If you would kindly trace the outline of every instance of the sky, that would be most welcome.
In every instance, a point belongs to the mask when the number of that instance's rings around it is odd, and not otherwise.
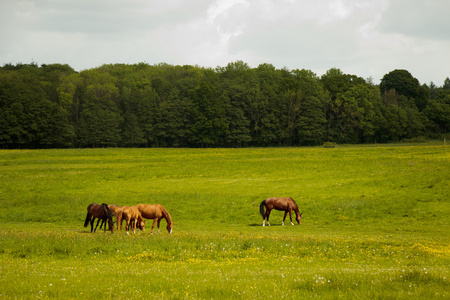
[[[150,64],[193,65],[213,68],[240,60],[254,68],[263,63],[271,64],[280,69],[308,69],[320,76],[332,68],[338,68],[345,73],[371,79],[376,85],[384,75],[396,69],[406,69],[423,84],[432,82],[441,87],[445,79],[450,76],[450,0],[223,0],[0,0],[0,65],[23,63],[49,64],[54,63],[67,64],[78,71],[116,63],[134,64],[141,62]]]

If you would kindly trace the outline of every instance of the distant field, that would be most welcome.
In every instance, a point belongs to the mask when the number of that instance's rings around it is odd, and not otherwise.
[[[20,150],[0,151],[0,298],[82,298],[145,299],[152,298],[175,299],[224,298],[248,299],[263,298],[304,298],[308,297],[366,299],[449,298],[450,254],[450,147],[434,145],[378,145],[374,146],[349,146],[333,148],[171,149],[108,149]],[[121,232],[92,234],[83,226],[87,206],[92,202],[122,205],[133,205],[141,203],[161,203],[169,210],[175,222],[174,233],[169,236],[162,221],[161,234],[150,235],[148,231],[130,237]],[[283,212],[272,211],[270,227],[263,227],[259,211],[260,201],[271,196],[289,196],[295,199],[303,213],[302,225],[280,227]]]

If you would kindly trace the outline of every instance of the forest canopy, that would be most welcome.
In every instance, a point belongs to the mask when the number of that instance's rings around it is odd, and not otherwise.
[[[394,70],[384,76],[379,85],[354,75],[344,73],[334,67],[320,77],[309,70],[276,69],[272,64],[262,64],[253,69],[240,60],[215,69],[189,65],[179,66],[164,64],[150,65],[142,63],[132,65],[114,64],[77,72],[68,65],[7,64],[0,68],[0,148],[134,147],[224,147],[321,145],[325,142],[348,143],[378,143],[429,138],[441,138],[446,135],[450,122],[450,79],[446,78],[442,86],[421,84],[406,70]]]

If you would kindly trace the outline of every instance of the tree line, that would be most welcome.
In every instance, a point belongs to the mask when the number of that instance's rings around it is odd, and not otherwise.
[[[450,121],[450,78],[445,79],[443,86],[421,84],[407,70],[395,70],[385,75],[379,85],[354,75],[345,74],[334,67],[320,77],[311,71],[279,69],[270,64],[262,64],[253,69],[240,60],[223,67],[209,68],[187,65],[183,66],[164,64],[150,65],[142,63],[132,65],[114,64],[77,72],[68,65],[7,64],[0,68],[0,148],[128,147],[224,147],[321,145],[325,142],[348,143],[377,143],[428,138],[440,138],[447,133]]]

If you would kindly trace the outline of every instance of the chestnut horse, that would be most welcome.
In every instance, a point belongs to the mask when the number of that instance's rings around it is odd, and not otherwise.
[[[157,228],[159,234],[159,232],[160,222],[163,217],[166,220],[167,224],[166,228],[169,234],[172,233],[173,225],[173,223],[170,214],[162,205],[158,204],[152,205],[144,204],[140,204],[136,206],[137,208],[140,212],[142,216],[143,217],[147,219],[154,219],[154,221],[152,225],[151,234],[153,234],[153,230],[155,226],[156,221],[157,223]]]
[[[135,235],[136,231],[137,226],[140,230],[144,231],[145,225],[145,221],[142,217],[140,212],[135,206],[129,207],[131,206],[123,206],[121,215],[119,219],[120,226],[120,230],[122,230],[122,222],[125,218],[126,222],[126,231],[129,236],[129,230],[131,224],[133,227],[133,232]]]
[[[104,203],[100,205],[95,203],[91,203],[87,208],[87,215],[85,220],[84,227],[87,227],[90,222],[91,226],[91,232],[95,232],[97,228],[99,223],[102,219],[102,223],[108,221],[109,229],[113,234],[114,226],[113,220],[112,218],[113,216],[107,204],[104,204]],[[99,218],[96,226],[93,230],[93,225],[95,218]],[[106,226],[105,224],[104,230],[106,233]]]
[[[274,209],[285,212],[283,219],[282,226],[284,226],[284,223],[287,213],[289,213],[291,224],[293,225],[291,212],[294,210],[296,214],[296,221],[301,225],[301,219],[302,213],[299,213],[298,205],[296,203],[293,199],[289,197],[281,198],[271,197],[273,198],[268,198],[262,201],[260,205],[260,213],[263,219],[263,226],[265,226],[265,222],[266,218],[269,226],[270,226],[269,219],[270,214],[272,209]]]
[[[111,211],[115,217],[117,226],[117,230],[119,230],[119,222],[118,222],[122,214],[123,207],[119,206],[112,204],[114,205],[108,205],[108,207]]]

